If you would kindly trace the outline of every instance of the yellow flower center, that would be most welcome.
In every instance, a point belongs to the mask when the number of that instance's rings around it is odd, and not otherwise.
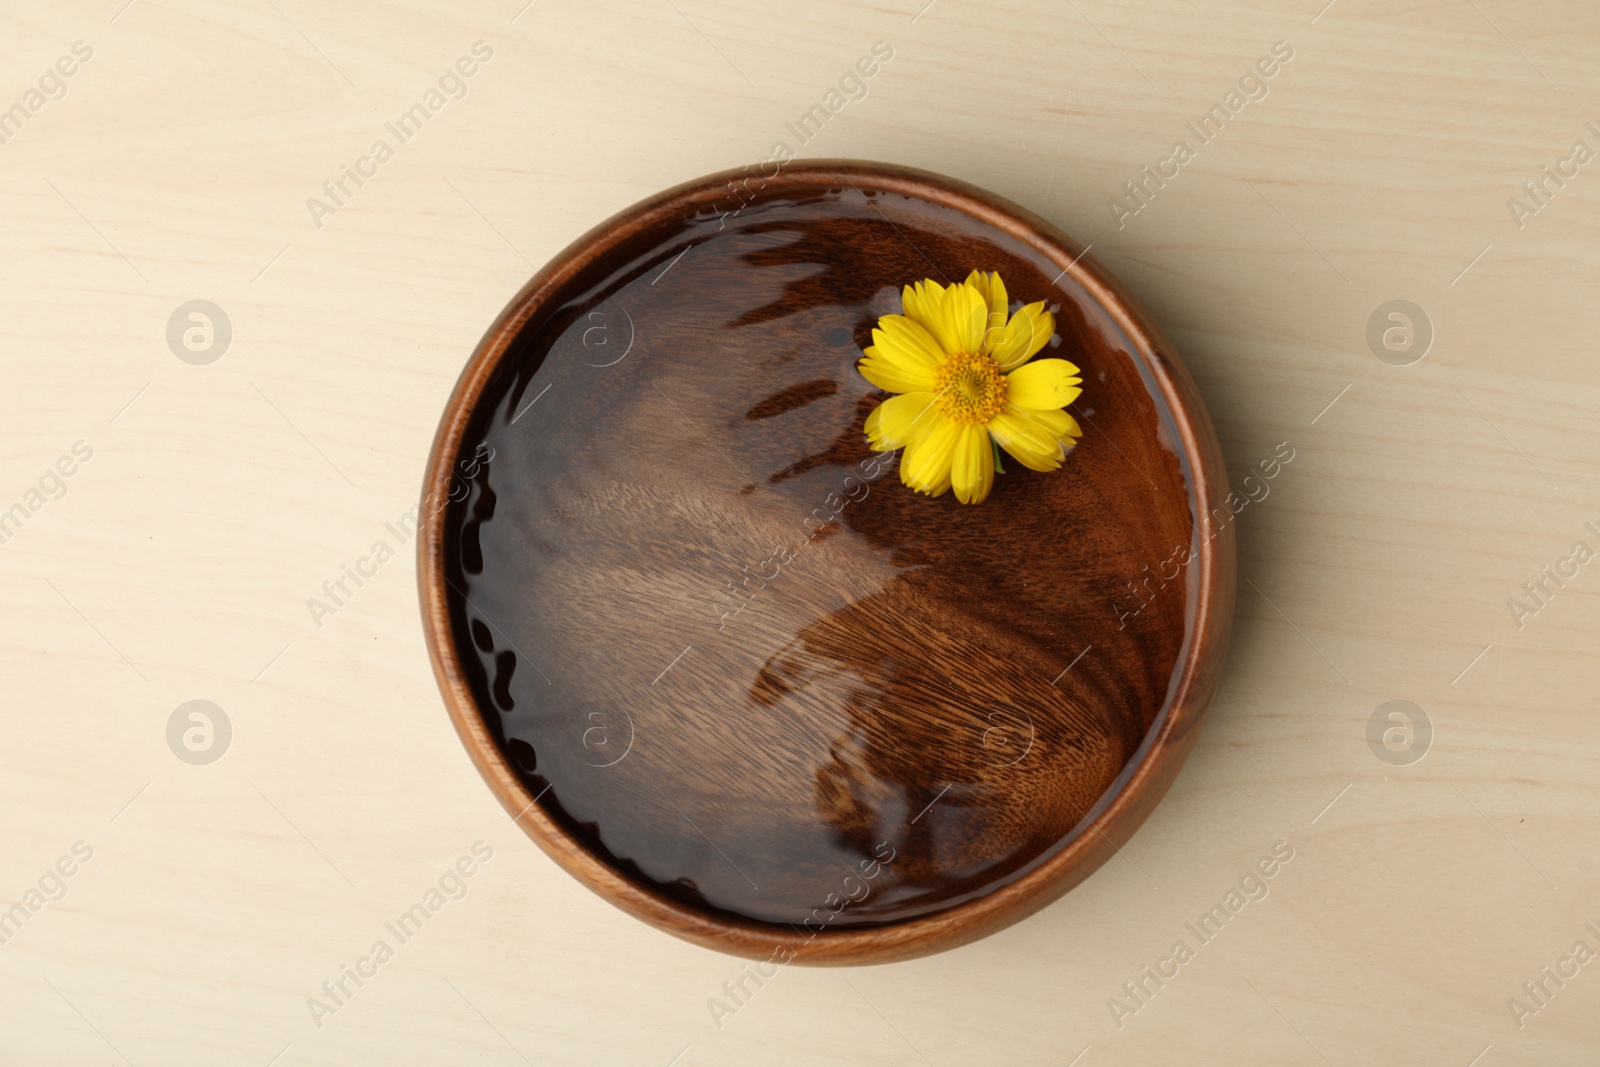
[[[939,367],[935,375],[937,402],[942,413],[959,424],[985,426],[1005,408],[1009,381],[990,357],[982,353],[959,352],[954,354]]]

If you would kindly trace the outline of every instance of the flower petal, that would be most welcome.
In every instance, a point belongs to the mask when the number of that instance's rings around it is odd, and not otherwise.
[[[1057,469],[1062,461],[1061,450],[1054,436],[1024,415],[1003,413],[990,422],[990,430],[1003,449],[1025,467],[1035,471],[1045,472]]]
[[[1073,402],[1081,393],[1081,378],[1077,377],[1078,367],[1064,359],[1048,358],[1032,361],[1012,371],[1008,376],[1007,398],[1019,407],[1042,410],[1062,408]]]
[[[965,425],[960,427],[960,436],[954,447],[951,478],[956,497],[963,504],[979,504],[990,494],[994,476],[994,460],[988,431],[983,426]]]
[[[948,357],[932,334],[914,320],[904,315],[887,315],[882,317],[871,335],[878,354],[900,365],[906,370],[931,372]]]
[[[865,379],[878,388],[894,393],[907,393],[931,389],[935,380],[932,370],[905,366],[904,362],[886,355],[875,345],[864,350],[864,357],[858,365],[858,370]]]
[[[1025,306],[1010,317],[1005,327],[991,334],[991,355],[1002,370],[1009,371],[1033,356],[1050,340],[1055,328],[1053,315],[1045,308],[1043,300]]]
[[[943,297],[944,289],[938,282],[929,279],[910,285],[904,286],[902,292],[903,314],[937,336],[935,325],[940,317],[939,311]]]
[[[984,334],[989,328],[989,301],[976,286],[954,284],[944,292],[944,316],[949,324],[951,352],[982,352],[984,348]]]
[[[1083,432],[1073,416],[1062,410],[1019,409],[1018,410],[1048,430],[1069,448],[1075,443],[1072,439],[1081,437]]]
[[[976,288],[963,282],[944,289],[938,322],[930,331],[947,353],[980,352],[988,317],[987,299]]]
[[[909,444],[902,455],[900,469],[903,483],[914,490],[938,497],[949,488],[951,483],[951,457],[963,428],[937,411],[933,417],[933,425],[929,431]]]
[[[933,392],[921,391],[906,393],[892,397],[876,407],[867,417],[865,431],[873,451],[890,451],[908,445],[933,429],[936,417],[943,417],[935,405],[937,397]]]
[[[1008,317],[1008,297],[1006,288],[999,272],[985,272],[974,269],[964,282],[974,287],[985,297],[989,312],[989,324],[993,327],[1004,325]]]
[[[1047,411],[1027,410],[1008,403],[1007,409],[990,422],[990,431],[1003,448],[1020,463],[1032,470],[1044,472],[1057,469],[1081,433],[1072,417],[1059,410]]]

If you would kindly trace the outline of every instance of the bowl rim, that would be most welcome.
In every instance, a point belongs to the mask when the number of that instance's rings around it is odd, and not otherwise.
[[[748,958],[816,965],[879,963],[913,958],[969,943],[1032,915],[1076,886],[1121,849],[1164,795],[1190,752],[1216,689],[1231,630],[1235,564],[1234,523],[1204,539],[1196,512],[1228,494],[1227,471],[1209,414],[1171,341],[1120,282],[1062,230],[1022,206],[960,180],[900,165],[844,158],[777,164],[773,175],[752,166],[715,173],[671,187],[613,215],[570,243],[524,285],[488,328],[461,373],[442,414],[423,476],[417,543],[419,596],[427,651],[449,715],[474,764],[514,823],[563,869],[609,902],[658,929],[703,946]],[[1190,562],[1193,618],[1179,654],[1182,670],[1162,709],[1128,762],[1057,852],[1005,886],[931,915],[889,924],[812,932],[700,911],[628,879],[574,839],[532,797],[495,743],[471,692],[452,634],[443,523],[431,520],[451,512],[450,492],[465,433],[494,371],[532,316],[587,267],[625,241],[666,223],[712,209],[736,215],[746,201],[740,187],[757,200],[801,188],[858,185],[913,196],[965,212],[1023,242],[1076,280],[1126,334],[1166,403],[1190,474],[1192,541],[1199,540],[1198,567]]]

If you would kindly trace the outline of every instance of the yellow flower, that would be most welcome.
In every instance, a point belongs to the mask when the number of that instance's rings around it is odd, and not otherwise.
[[[895,394],[875,408],[864,424],[870,447],[879,453],[905,447],[900,466],[902,481],[913,490],[937,497],[952,487],[959,502],[975,505],[988,497],[999,462],[997,446],[1034,471],[1055,471],[1082,434],[1077,422],[1063,410],[1081,394],[1079,368],[1064,359],[1050,358],[1028,362],[1052,337],[1055,319],[1040,300],[1008,315],[1008,295],[999,274],[973,271],[965,281],[945,288],[930,279],[903,288],[903,314],[882,316],[859,366],[860,373],[876,387]]]

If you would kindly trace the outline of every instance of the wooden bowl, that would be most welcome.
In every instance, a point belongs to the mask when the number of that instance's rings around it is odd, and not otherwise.
[[[1234,598],[1234,544],[1224,463],[1205,409],[1177,354],[1134,299],[1060,230],[1024,209],[959,181],[891,165],[825,160],[714,175],[653,196],[571,244],[509,303],[468,362],[442,419],[427,470],[418,563],[426,635],[444,701],[473,760],[512,818],[565,870],[628,913],[700,945],[775,962],[838,964],[902,960],[969,942],[1034,913],[1084,879],[1129,838],[1169,787],[1196,737],[1224,660]],[[1010,462],[981,506],[913,494],[863,439],[863,419],[883,397],[854,370],[879,315],[900,310],[900,285],[926,277],[960,280],[973,268],[1001,271],[1014,303],[1048,300],[1058,323],[1049,349],[1081,366],[1085,392],[1073,409],[1086,434],[1058,472],[1034,473]]]

